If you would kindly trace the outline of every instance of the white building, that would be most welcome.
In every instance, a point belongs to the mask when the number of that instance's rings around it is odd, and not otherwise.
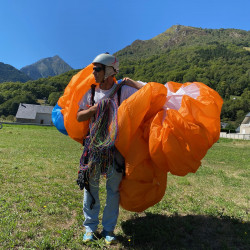
[[[20,103],[19,106],[16,116],[16,122],[24,123],[39,124],[50,125],[54,124],[52,122],[51,113],[52,115],[53,106],[46,106],[30,104],[26,104]]]
[[[250,134],[250,112],[249,112],[244,119],[240,126],[240,134]]]

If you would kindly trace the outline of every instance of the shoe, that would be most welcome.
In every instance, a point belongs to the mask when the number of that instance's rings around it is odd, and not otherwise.
[[[86,242],[84,243],[88,242],[93,241],[96,237],[94,233],[95,232],[86,232],[83,237],[83,242]]]
[[[111,244],[115,243],[116,242],[116,238],[113,232],[114,231],[109,232],[104,230],[102,231],[102,235],[105,239],[106,244],[110,245]]]

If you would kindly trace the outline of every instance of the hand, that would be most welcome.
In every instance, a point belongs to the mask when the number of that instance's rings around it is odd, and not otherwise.
[[[83,190],[85,185],[84,178],[84,174],[85,174],[83,170],[79,170],[78,173],[78,179],[76,180],[78,187],[79,185],[80,190]]]
[[[122,82],[126,85],[133,87],[134,87],[134,81],[131,79],[127,77],[126,77],[124,78],[123,78]]]
[[[86,121],[88,120],[96,114],[98,103],[93,106],[90,106],[89,108],[85,110],[83,109],[78,111],[77,114],[77,121],[79,122]]]
[[[143,87],[143,84],[142,84],[127,77],[126,77],[124,78],[123,79],[123,83],[128,86],[132,87],[139,90],[139,89]]]

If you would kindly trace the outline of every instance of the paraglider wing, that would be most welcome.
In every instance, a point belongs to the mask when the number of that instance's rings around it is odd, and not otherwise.
[[[170,172],[175,175],[183,176],[191,172],[195,173],[201,164],[201,160],[205,155],[208,149],[219,139],[220,125],[220,113],[222,104],[222,100],[218,93],[202,83],[197,82],[181,84],[173,82],[169,82],[165,85],[159,83],[151,82],[146,85],[127,99],[123,101],[118,110],[118,135],[115,145],[125,159],[126,167],[126,174],[121,183],[120,188],[120,203],[122,207],[130,211],[140,212],[157,203],[161,200],[165,192],[167,181],[167,173]],[[93,69],[92,63],[73,77],[65,90],[64,94],[59,100],[52,113],[53,122],[61,133],[67,134],[73,139],[81,144],[88,131],[89,122],[78,122],[76,118],[78,109],[78,104],[82,97],[90,88],[92,84],[96,84],[92,73]]]

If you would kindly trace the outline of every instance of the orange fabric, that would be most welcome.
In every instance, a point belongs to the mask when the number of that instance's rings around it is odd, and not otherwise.
[[[123,101],[118,110],[118,130],[119,134],[115,145],[124,157],[126,157],[130,149],[132,139],[135,134],[141,125],[144,132],[144,138],[148,141],[149,132],[149,128],[145,129],[148,125],[148,121],[154,117],[162,108],[166,100],[167,90],[162,84],[156,83],[148,83],[141,89],[127,99]]]
[[[99,85],[95,81],[93,74],[92,75],[93,69],[93,64],[91,64],[79,72],[74,76],[73,76],[71,80],[65,89],[63,96],[58,100],[58,105],[62,108],[61,112],[64,117],[64,125],[67,132],[70,137],[78,142],[82,144],[83,142],[83,138],[85,138],[88,131],[89,125],[89,121],[79,122],[76,119],[79,108],[78,104],[85,93],[90,89],[92,84]],[[114,79],[115,83],[116,81],[115,77]]]
[[[167,89],[162,84],[156,83],[149,83],[122,103],[118,111],[118,126],[119,135],[115,145],[117,148],[125,158],[126,166],[126,175],[123,179],[120,186],[120,203],[123,208],[130,211],[140,212],[157,203],[162,199],[166,188],[167,174],[163,172],[153,163],[150,157],[148,143],[149,145],[149,134],[150,124],[155,115],[161,110],[166,100]]]
[[[183,176],[191,172],[195,172],[201,164],[201,160],[205,155],[207,151],[219,138],[220,126],[220,113],[222,104],[222,100],[218,93],[205,85],[201,83],[196,83],[199,89],[199,95],[196,99],[192,98],[187,95],[183,95],[180,110],[169,109],[165,110],[163,107],[167,99],[167,88],[161,84],[152,82],[147,84],[141,89],[127,99],[123,101],[118,110],[118,137],[115,144],[117,148],[125,158],[126,166],[126,175],[123,179],[120,186],[120,203],[122,207],[130,211],[140,212],[157,203],[161,200],[165,192],[167,181],[167,173]],[[78,104],[82,97],[90,88],[95,81],[92,74],[93,66],[89,65],[72,78],[58,104],[62,109],[62,113],[64,116],[64,125],[70,137],[81,143],[88,130],[88,122],[77,122],[76,117],[78,109]],[[187,86],[193,83],[180,84],[180,83],[168,82],[169,90],[175,92],[183,86]]]
[[[175,175],[183,176],[191,172],[195,172],[201,164],[201,160],[205,155],[208,149],[219,139],[220,129],[220,112],[223,102],[218,93],[205,85],[201,83],[196,83],[200,90],[200,95],[196,100],[188,96],[183,96],[181,108],[177,111],[172,109],[162,111],[157,114],[151,124],[149,144],[151,158],[157,166],[160,169],[165,172],[170,172]],[[183,84],[188,86],[189,83]]]
[[[93,69],[93,65],[91,64],[79,72],[74,76],[72,78],[70,82],[67,86],[64,92],[64,95],[59,99],[58,104],[62,109],[61,111],[64,117],[64,124],[69,136],[73,139],[82,144],[84,138],[88,130],[89,123],[88,121],[82,122],[78,122],[76,118],[77,116],[77,112],[79,108],[78,104],[82,97],[90,88],[92,84],[96,84],[93,74],[92,75]]]

